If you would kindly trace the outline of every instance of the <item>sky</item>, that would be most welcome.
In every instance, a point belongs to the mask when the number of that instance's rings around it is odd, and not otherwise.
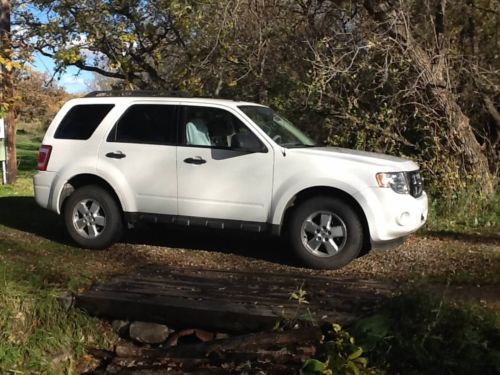
[[[58,85],[64,88],[68,93],[76,94],[91,91],[86,83],[93,80],[93,73],[82,71],[74,67],[69,67],[60,77],[56,76],[55,78]],[[54,60],[38,53],[33,55],[33,61],[31,64],[34,70],[46,73],[50,78],[54,74],[55,66]],[[47,15],[30,6],[29,8],[34,15],[42,22],[47,22]]]
[[[84,93],[90,91],[87,83],[93,80],[93,73],[82,71],[74,67],[69,67],[61,76],[59,79],[55,78],[57,83],[68,92],[74,94]],[[55,63],[51,58],[43,56],[35,53],[33,62],[31,64],[34,70],[46,73],[50,76],[54,75]]]

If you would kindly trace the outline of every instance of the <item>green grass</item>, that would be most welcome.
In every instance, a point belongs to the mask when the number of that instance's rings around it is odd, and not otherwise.
[[[77,362],[85,352],[86,347],[110,348],[113,338],[110,329],[106,324],[77,310],[65,310],[56,298],[65,292],[80,290],[98,278],[86,264],[86,256],[75,249],[73,254],[68,252],[68,246],[45,239],[32,238],[19,231],[0,225],[0,373],[19,371],[31,373],[61,373],[73,371]],[[40,220],[41,216],[37,214],[31,216],[33,221]],[[27,204],[20,201],[21,209]],[[3,201],[0,205],[2,211],[5,207]]]
[[[66,311],[58,302],[57,297],[63,293],[79,291],[103,276],[96,270],[93,255],[66,245],[60,239],[52,240],[53,233],[62,232],[62,224],[49,212],[37,208],[26,182],[27,178],[20,178],[15,188],[0,188],[0,214],[2,221],[0,228],[0,373],[15,371],[31,373],[57,373],[74,372],[76,365],[87,347],[105,348],[109,349],[114,338],[108,325],[77,310]],[[51,229],[46,223],[57,226]],[[39,236],[31,235],[36,232]]]
[[[464,234],[477,234],[498,236],[500,232],[500,191],[497,190],[495,194],[491,197],[483,196],[472,191],[467,191],[456,193],[446,197],[436,197],[430,201],[428,222],[426,228],[430,232],[452,232]]]
[[[87,346],[102,347],[108,347],[111,340],[108,330],[103,323],[86,315],[82,312],[72,309],[68,310],[64,309],[57,299],[58,295],[71,280],[64,277],[59,280],[55,280],[61,275],[53,275],[48,267],[33,264],[26,268],[7,260],[0,267],[0,372],[20,371],[25,372],[61,373],[73,368],[78,360],[85,352]],[[1,243],[2,248],[7,244]],[[12,252],[15,248],[10,247]]]
[[[67,246],[60,242],[44,238],[47,223],[58,222],[49,212],[37,209],[27,183],[28,178],[21,178],[14,188],[0,189],[0,214],[3,218],[0,227],[0,373],[19,371],[26,373],[59,373],[74,372],[76,365],[87,347],[110,348],[113,339],[110,328],[102,322],[74,309],[66,311],[56,298],[64,292],[81,290],[100,277],[88,263],[87,254]],[[32,232],[41,234],[42,238],[31,235]],[[9,219],[5,219],[5,215],[10,215]]]
[[[0,227],[0,373],[61,373],[74,372],[79,359],[84,355],[87,347],[110,348],[114,338],[108,325],[77,310],[65,310],[56,298],[64,292],[80,290],[101,276],[87,265],[89,255],[65,245],[63,241],[52,241],[52,237],[63,230],[62,225],[52,213],[38,208],[33,198],[32,177],[36,172],[36,160],[41,137],[22,132],[18,137],[19,172],[16,184],[12,186],[0,186],[0,216],[2,220]],[[47,223],[56,223],[56,229],[47,227]],[[37,233],[41,237],[35,237],[30,233]]]
[[[421,288],[417,290],[411,290],[390,300],[373,316],[358,322],[349,330],[357,339],[357,344],[362,346],[369,359],[369,363],[377,368],[386,368],[389,373],[406,374],[500,374],[500,314],[472,305],[449,303],[432,295],[430,291]]]
[[[18,176],[16,184],[12,185],[6,185],[0,186],[0,197],[11,196],[33,196],[32,177],[37,173],[37,161],[38,151],[41,144],[42,138],[40,135],[23,132],[18,132],[17,137]]]
[[[18,132],[17,137],[17,146],[18,168],[19,177],[31,177],[35,172],[37,168],[37,158],[38,152],[41,142],[41,136],[28,133],[24,132]]]

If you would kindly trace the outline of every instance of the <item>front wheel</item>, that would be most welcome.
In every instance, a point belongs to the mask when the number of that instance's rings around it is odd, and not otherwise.
[[[288,233],[291,245],[299,259],[309,267],[321,269],[337,269],[343,267],[358,256],[362,248],[363,240],[363,229],[360,219],[354,210],[342,200],[331,197],[316,197],[303,202],[293,210]]]
[[[64,206],[64,220],[68,233],[77,244],[85,248],[94,249],[103,249],[108,247],[118,240],[119,240],[123,232],[123,222],[120,208],[112,195],[107,191],[99,186],[93,185],[78,188],[68,199]]]

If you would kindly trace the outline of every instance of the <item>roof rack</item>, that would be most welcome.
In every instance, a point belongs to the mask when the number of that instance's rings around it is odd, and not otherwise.
[[[106,91],[94,91],[84,96],[85,98],[104,97],[192,97],[185,92],[179,91],[167,91],[145,90],[108,90]]]

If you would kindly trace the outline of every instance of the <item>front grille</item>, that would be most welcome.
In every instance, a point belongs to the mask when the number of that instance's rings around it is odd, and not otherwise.
[[[410,189],[410,193],[413,197],[417,198],[421,196],[423,192],[423,181],[421,176],[420,171],[413,171],[411,172],[407,172],[407,176],[409,183]]]

